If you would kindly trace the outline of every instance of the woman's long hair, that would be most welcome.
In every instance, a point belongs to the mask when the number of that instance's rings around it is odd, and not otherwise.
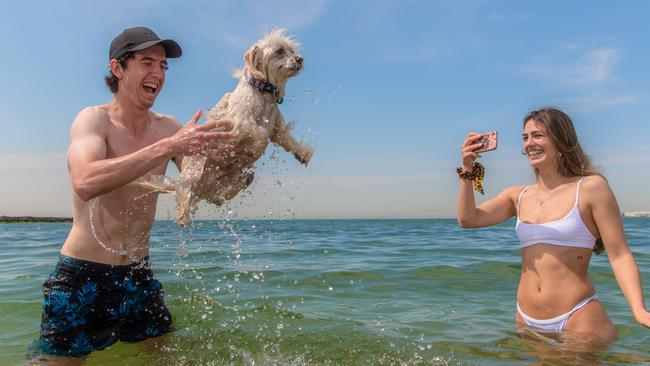
[[[530,112],[526,115],[523,121],[524,129],[527,122],[532,120],[544,125],[549,136],[559,152],[555,160],[556,168],[561,175],[567,177],[571,177],[597,175],[603,176],[592,164],[589,156],[585,153],[580,144],[571,118],[565,113],[558,109],[550,107],[540,109]],[[605,250],[602,241],[599,237],[593,250],[597,255]],[[539,171],[535,167],[534,171],[536,178],[539,179]]]

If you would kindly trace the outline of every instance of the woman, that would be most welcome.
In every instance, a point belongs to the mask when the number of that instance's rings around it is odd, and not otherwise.
[[[587,273],[592,251],[599,253],[606,249],[617,281],[637,321],[650,328],[650,314],[646,311],[638,267],[627,244],[617,202],[607,182],[592,166],[587,155],[583,152],[569,116],[553,107],[530,112],[524,119],[523,151],[535,173],[537,183],[529,186],[514,186],[506,189],[495,197],[476,207],[473,191],[473,181],[483,168],[475,161],[480,155],[474,151],[482,146],[477,141],[482,135],[470,132],[462,146],[463,167],[458,170],[461,177],[458,207],[458,221],[460,226],[466,228],[486,227],[500,223],[513,216],[517,217],[516,232],[522,251],[522,270],[517,296],[516,324],[543,332],[561,332],[566,331],[593,335],[605,341],[617,339],[616,329],[596,295]]]

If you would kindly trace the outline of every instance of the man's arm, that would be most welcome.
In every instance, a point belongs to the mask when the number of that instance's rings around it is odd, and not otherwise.
[[[74,190],[82,200],[89,200],[101,194],[111,191],[132,181],[159,165],[169,158],[169,153],[162,143],[153,144],[141,150],[118,158],[106,159],[107,149],[106,141],[108,128],[107,117],[96,107],[90,107],[82,110],[75,119],[71,128],[71,140],[67,155],[68,165]]]
[[[104,115],[95,108],[86,108],[77,115],[71,127],[71,142],[68,151],[68,166],[71,175],[73,188],[82,200],[86,201],[129,183],[145,174],[156,167],[167,162],[173,156],[211,150],[217,144],[221,141],[233,138],[234,134],[230,132],[207,132],[215,127],[214,123],[197,126],[196,122],[200,117],[200,111],[184,126],[171,136],[160,140],[135,152],[116,158],[106,159],[107,148],[106,141],[108,125]]]

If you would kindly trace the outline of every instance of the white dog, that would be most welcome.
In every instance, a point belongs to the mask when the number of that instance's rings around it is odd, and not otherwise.
[[[247,154],[258,160],[263,154],[270,140],[294,155],[302,164],[307,165],[312,157],[313,151],[311,147],[302,145],[291,134],[291,126],[285,122],[278,106],[283,100],[288,79],[298,74],[303,66],[303,59],[297,52],[300,44],[285,34],[284,29],[274,29],[266,34],[246,51],[244,55],[245,67],[232,74],[240,80],[235,90],[225,94],[222,98],[206,115],[208,119],[233,121],[233,130],[239,133],[240,143],[246,146]],[[175,190],[178,207],[176,222],[183,226],[189,224],[191,210],[202,198],[218,204],[231,199],[251,183],[253,176],[251,171],[240,171],[222,177],[199,196],[193,189],[203,174],[206,157],[201,155],[186,156],[182,162],[180,178],[176,182],[165,176],[154,177],[138,183],[150,189],[169,192]]]

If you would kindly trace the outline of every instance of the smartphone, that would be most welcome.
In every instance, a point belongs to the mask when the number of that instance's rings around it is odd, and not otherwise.
[[[482,137],[474,143],[482,143],[481,147],[474,151],[477,153],[481,153],[494,150],[498,147],[497,146],[498,136],[497,131],[491,131],[482,135]]]

